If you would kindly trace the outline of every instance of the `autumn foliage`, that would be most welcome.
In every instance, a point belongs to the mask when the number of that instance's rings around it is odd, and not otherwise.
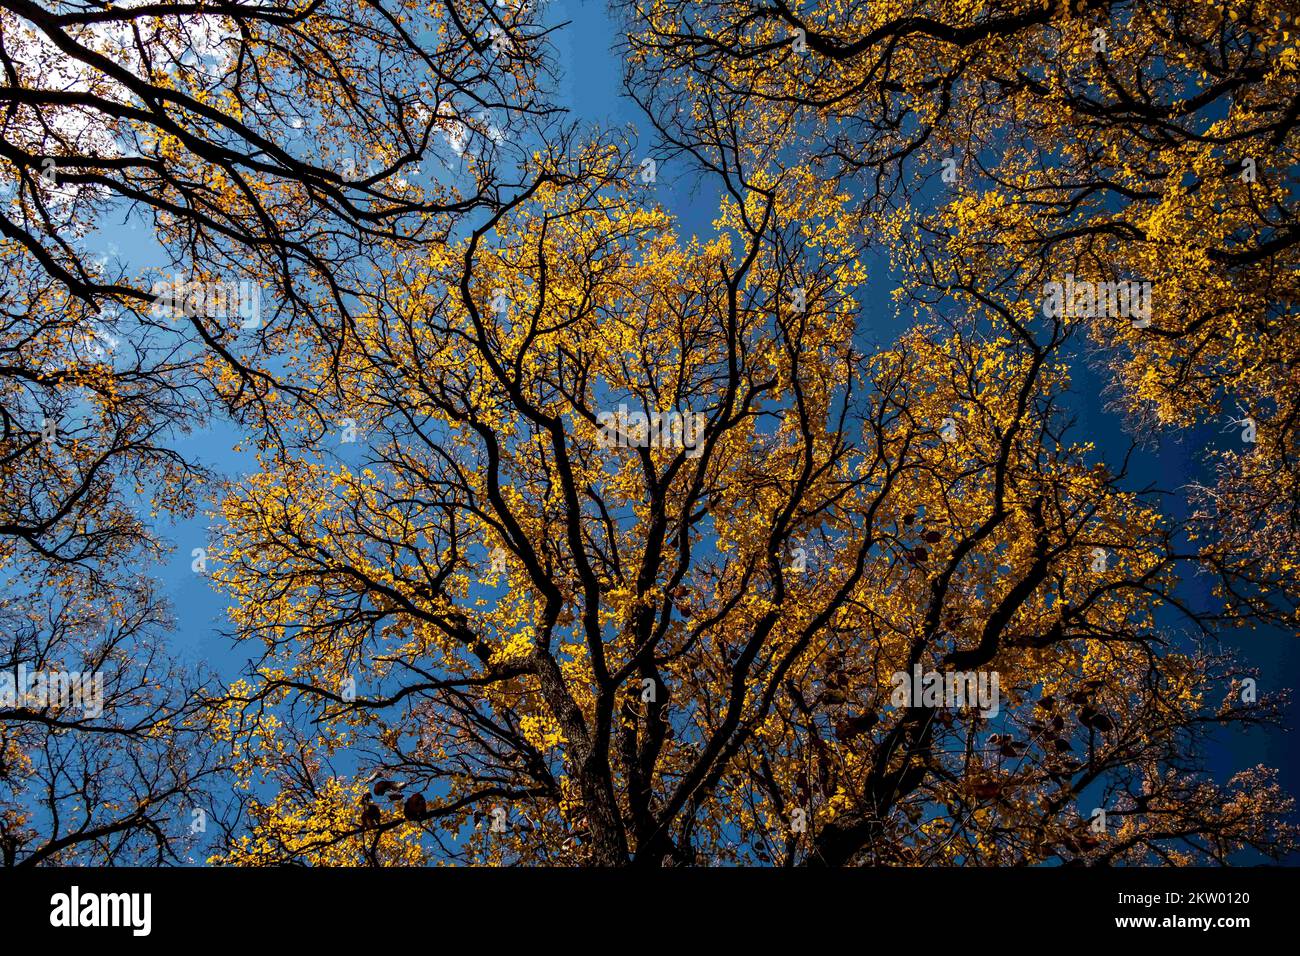
[[[124,750],[97,768],[100,789],[148,793],[147,808],[88,820],[78,835],[41,831],[29,801],[64,788],[32,756],[67,728],[58,715],[0,707],[0,843],[8,862],[172,858],[193,847],[216,865],[848,865],[1189,864],[1285,855],[1297,847],[1292,800],[1263,765],[1217,780],[1203,760],[1206,737],[1281,722],[1287,696],[1232,650],[1241,634],[1295,631],[1300,530],[1295,318],[1300,47],[1289,2],[750,3],[649,0],[620,4],[627,92],[643,107],[659,168],[685,170],[720,196],[710,233],[693,236],[657,198],[639,145],[564,119],[549,99],[548,27],[532,7],[473,2],[200,6],[166,12],[0,2],[0,47],[81,64],[71,95],[11,66],[0,90],[4,247],[0,571],[16,588],[0,605],[13,665],[54,641],[89,652],[86,599],[131,643],[152,648],[168,617],[136,565],[166,543],[134,505],[186,516],[206,486],[215,520],[209,558],[246,671],[233,681],[143,669],[142,686],[106,715]],[[170,264],[196,278],[259,282],[275,305],[257,328],[153,312],[152,272],[127,261],[96,272],[79,244],[89,222],[125,204],[142,210]],[[1232,435],[1203,455],[1207,479],[1192,487],[1150,488],[1131,477],[1145,439],[1228,424]],[[218,481],[175,447],[177,432],[236,421],[258,463],[250,475]],[[1046,285],[1148,283],[1151,318],[1043,309]],[[898,674],[996,675],[996,707],[897,700]],[[1076,421],[1081,379],[1102,374],[1134,447],[1101,444]],[[128,347],[108,358],[76,337],[106,307],[126,316]],[[865,301],[887,299],[907,328],[883,344],[868,336]],[[103,58],[113,25],[142,29],[137,58],[120,67]],[[194,806],[213,814],[205,837],[156,819]],[[214,53],[187,61],[176,46],[201,20]],[[79,432],[43,441],[42,422],[88,412]],[[40,178],[47,155],[66,173],[58,186]],[[323,135],[298,142],[292,116]]]

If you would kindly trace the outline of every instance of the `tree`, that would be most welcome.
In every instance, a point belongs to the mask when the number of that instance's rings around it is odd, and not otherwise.
[[[1199,747],[1208,730],[1276,723],[1281,703],[1217,639],[1244,626],[1295,626],[1290,310],[1294,294],[1295,46],[1281,1],[1228,10],[1199,3],[744,4],[628,4],[628,88],[654,128],[656,157],[690,167],[721,195],[713,232],[689,237],[651,198],[627,143],[562,122],[547,95],[547,31],[527,3],[312,0],[286,8],[226,2],[158,6],[0,0],[3,311],[0,315],[0,566],[7,669],[106,672],[103,715],[23,699],[0,707],[0,847],[8,864],[178,861],[207,841],[219,865],[464,863],[637,865],[1231,862],[1242,849],[1280,858],[1297,847],[1292,803],[1263,766],[1214,782]],[[221,488],[219,544],[209,557],[251,667],[221,695],[160,659],[166,608],[137,565],[164,550],[154,518],[190,514],[206,473],[174,441],[223,414],[258,452],[259,470]],[[1134,423],[1186,428],[1238,400],[1252,453],[1229,453],[1184,518],[1169,489],[1133,487],[1126,456],[1101,452],[1073,427],[1071,373],[1085,344],[1102,349]],[[856,299],[868,281],[887,283],[917,321],[896,343],[866,348]],[[111,218],[147,226],[157,250],[96,262],[92,232]],[[1214,601],[1190,593],[1195,576],[1214,581]],[[193,811],[216,831],[194,840]]]
[[[1249,438],[1218,454],[1220,479],[1202,490],[1198,500],[1221,557],[1237,561],[1244,576],[1260,577],[1259,565],[1278,558],[1291,568],[1300,552],[1294,396],[1298,149],[1297,47],[1293,4],[1062,0],[945,4],[662,2],[629,5],[629,83],[675,143],[707,142],[717,115],[765,115],[764,162],[780,162],[779,148],[798,142],[791,163],[808,162],[916,227],[889,230],[900,263],[927,262],[903,284],[946,294],[927,264],[977,254],[999,279],[1015,272],[1044,283],[1146,283],[1154,311],[1139,324],[1126,315],[1077,316],[1108,361],[1121,407],[1137,429],[1185,430],[1209,423]],[[666,109],[699,95],[709,98],[708,110]],[[1295,592],[1285,587],[1283,621],[1294,627]]]
[[[166,554],[160,523],[191,516],[207,474],[176,440],[222,413],[245,425],[258,441],[290,442],[277,428],[286,403],[304,420],[310,390],[280,373],[304,336],[344,349],[361,279],[374,267],[371,246],[398,248],[449,234],[462,218],[492,210],[509,182],[496,174],[501,126],[547,121],[550,110],[534,100],[534,80],[546,70],[545,34],[528,10],[456,0],[433,4],[309,1],[285,6],[235,2],[157,4],[17,0],[0,4],[0,291],[0,570],[5,621],[0,660],[6,674],[106,670],[105,710],[85,719],[17,693],[0,706],[5,863],[166,861],[182,859],[191,840],[191,810],[208,806],[207,782],[223,767],[204,722],[202,678],[175,668],[163,653],[168,609],[140,568]],[[420,173],[420,162],[445,154],[449,170]]]
[[[1272,721],[1277,701],[1242,702],[1235,683],[1248,676],[1221,651],[1171,639],[1170,611],[1205,635],[1234,619],[1183,604],[1177,579],[1208,564],[1179,545],[1181,529],[1068,432],[1065,321],[1034,332],[1025,301],[989,309],[983,338],[933,320],[870,356],[855,348],[853,291],[864,279],[852,196],[803,169],[750,175],[722,202],[715,239],[680,239],[665,213],[638,196],[633,167],[614,147],[600,143],[543,157],[533,187],[470,236],[384,278],[384,304],[366,319],[333,401],[352,412],[365,439],[354,460],[269,454],[260,473],[228,490],[219,578],[232,596],[238,636],[266,647],[256,672],[227,700],[224,720],[246,760],[249,827],[214,858],[225,865],[458,862],[663,865],[733,861],[783,864],[1223,861],[1241,846],[1281,854],[1295,845],[1289,802],[1263,767],[1218,788],[1198,771],[1192,743],[1205,727]],[[948,707],[897,698],[898,677],[918,669],[999,681],[994,699]]]

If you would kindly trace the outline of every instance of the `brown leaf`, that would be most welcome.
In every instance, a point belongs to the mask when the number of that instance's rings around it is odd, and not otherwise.
[[[372,829],[377,827],[381,820],[381,812],[378,805],[371,803],[366,803],[363,807],[361,815],[361,824],[363,829]]]
[[[989,780],[973,782],[970,786],[971,793],[978,799],[991,799],[996,797],[1002,792],[1002,784],[996,781],[990,781]]]
[[[424,819],[427,813],[427,802],[421,793],[414,793],[406,799],[403,808],[404,817],[408,820],[416,821]]]
[[[841,719],[835,723],[835,731],[837,738],[843,741],[851,740],[872,729],[878,722],[879,718],[873,713],[867,713],[858,716]]]

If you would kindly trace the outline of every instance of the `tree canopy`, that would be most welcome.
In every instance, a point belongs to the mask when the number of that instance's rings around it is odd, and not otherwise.
[[[626,134],[571,123],[555,99],[544,7],[471,1],[135,4],[0,2],[4,280],[0,537],[6,666],[112,670],[103,718],[0,704],[0,842],[7,863],[174,860],[197,846],[216,865],[949,865],[1229,863],[1243,851],[1279,858],[1297,848],[1292,801],[1264,765],[1217,780],[1204,761],[1208,737],[1281,722],[1287,695],[1232,650],[1239,634],[1296,630],[1300,519],[1295,388],[1296,178],[1300,97],[1293,4],[1195,2],[620,3],[626,88],[655,136],[651,161]],[[249,668],[233,682],[174,669],[158,651],[169,615],[139,561],[165,549],[159,516],[189,514],[210,494],[217,535],[205,556]],[[1228,424],[1231,437],[1203,451],[1206,481],[1180,488],[1145,486],[1131,476],[1150,434],[1199,435]],[[254,473],[220,480],[177,447],[178,433],[233,420],[257,453]],[[711,232],[693,236],[647,185],[671,164],[719,194]],[[83,239],[113,215],[149,231],[161,262],[93,263]],[[1133,443],[1102,445],[1078,423],[1079,379],[1101,375]],[[895,340],[868,342],[862,301],[883,288],[908,326]],[[265,288],[256,315],[202,303],[194,289]],[[195,806],[217,825],[190,829]]]

